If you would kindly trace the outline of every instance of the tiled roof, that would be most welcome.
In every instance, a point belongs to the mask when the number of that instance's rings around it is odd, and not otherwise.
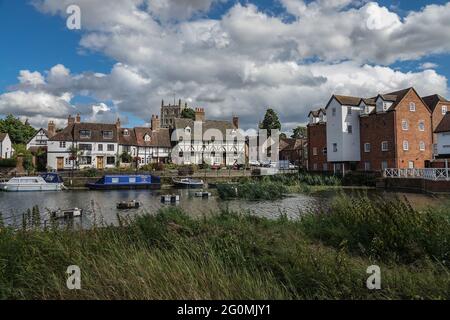
[[[360,97],[349,96],[335,95],[334,94],[334,98],[341,104],[344,105],[355,106],[359,106],[361,99]]]
[[[129,146],[133,146],[137,144],[136,139],[134,128],[120,128],[119,131],[119,144]],[[125,131],[127,131],[127,134],[125,134]]]
[[[446,132],[450,132],[450,113],[448,112],[443,118],[441,122],[439,124],[434,132],[437,133]]]
[[[361,100],[367,105],[370,106],[376,106],[376,98],[365,98]]]
[[[7,134],[8,133],[0,133],[0,142],[4,142],[2,141],[6,138]]]
[[[378,96],[383,98],[383,100],[384,100],[393,102],[392,106],[388,109],[390,110],[394,110],[396,107],[410,91],[411,90],[415,90],[412,88],[408,88],[406,89],[405,89],[389,93],[385,94],[381,94]]]
[[[169,129],[163,128],[157,130],[153,130],[150,128],[141,127],[139,128],[134,128],[137,146],[146,147],[164,147],[171,148],[171,142]],[[145,136],[150,135],[150,141],[145,141]]]
[[[279,149],[280,151],[287,150],[297,150],[302,148],[305,141],[304,139],[284,138],[286,139],[280,139]]]
[[[214,129],[219,130],[222,134],[224,139],[226,138],[227,130],[231,130],[235,129],[231,121],[209,120],[207,120],[202,122],[202,126],[203,134],[208,130],[210,129]],[[190,127],[192,131],[192,134],[195,134],[194,129],[195,131],[194,122],[192,119],[188,119],[180,118],[174,120],[175,124],[174,128],[177,129],[185,129],[186,127]]]
[[[429,96],[423,97],[422,96],[422,100],[427,104],[431,111],[435,111],[434,110],[439,102],[449,103],[450,105],[450,101],[449,101],[445,98],[437,94]]]

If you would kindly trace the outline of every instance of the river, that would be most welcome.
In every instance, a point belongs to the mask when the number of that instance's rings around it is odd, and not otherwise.
[[[278,201],[250,201],[238,200],[222,201],[215,194],[215,190],[210,190],[214,195],[210,198],[197,198],[193,196],[194,190],[161,190],[157,191],[139,190],[122,190],[120,191],[78,191],[10,193],[0,192],[0,210],[6,223],[20,225],[23,212],[32,207],[38,205],[44,221],[47,217],[44,213],[49,210],[75,208],[82,208],[85,212],[80,224],[87,227],[94,223],[117,224],[118,220],[117,215],[131,217],[141,214],[155,214],[159,209],[170,205],[162,204],[160,200],[161,194],[179,194],[181,199],[178,205],[183,211],[194,217],[201,217],[227,208],[233,211],[246,212],[268,218],[276,218],[283,214],[292,219],[296,219],[306,212],[326,207],[340,191],[331,190],[307,194],[294,194]],[[433,196],[424,194],[387,192],[372,189],[367,191],[370,194],[386,197],[398,196],[407,198],[414,207],[422,207],[441,205],[450,203],[450,196]],[[123,211],[116,209],[116,204],[121,201],[134,200],[140,201],[142,205],[139,209]],[[356,196],[363,191],[357,190],[345,190],[346,193]]]

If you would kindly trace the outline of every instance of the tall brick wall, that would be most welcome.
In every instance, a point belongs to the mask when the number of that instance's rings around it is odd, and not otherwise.
[[[316,124],[309,124],[307,128],[308,136],[308,167],[309,171],[323,171],[324,164],[327,163],[327,156],[323,154],[323,149],[327,147],[326,130],[326,123],[318,123]],[[317,148],[317,155],[314,155],[314,148]],[[317,166],[317,170],[314,169],[314,164],[318,165]],[[331,170],[330,165],[328,165],[328,170]]]
[[[408,168],[409,164],[409,161],[414,161],[414,168],[425,168],[425,161],[430,161],[432,158],[433,145],[432,144],[432,129],[431,114],[429,110],[416,93],[412,89],[404,98],[403,100],[396,108],[395,114],[396,118],[396,128],[397,160],[397,168]],[[410,128],[406,131],[402,129],[402,120],[407,120]],[[409,141],[409,151],[403,151],[403,141]],[[425,131],[419,131],[419,121],[424,121],[425,125]],[[410,112],[410,102],[414,102],[416,106],[416,112]],[[421,151],[419,146],[421,140],[425,143],[425,151]]]

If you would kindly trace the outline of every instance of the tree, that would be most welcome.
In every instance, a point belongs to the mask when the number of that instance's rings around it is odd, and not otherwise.
[[[193,109],[189,108],[185,108],[185,110],[184,108],[181,114],[181,118],[190,119],[195,120],[195,111]]]
[[[298,126],[297,128],[293,129],[293,135],[291,137],[295,139],[307,138],[307,131],[306,127],[302,126]]]
[[[260,129],[263,129],[267,130],[269,136],[271,134],[271,130],[281,130],[281,124],[279,120],[278,116],[274,110],[269,108],[266,112],[265,115],[263,122],[260,125]]]
[[[27,120],[24,124],[19,118],[14,117],[14,116],[10,114],[4,119],[0,119],[0,132],[4,133],[8,133],[13,144],[25,144],[35,135],[36,131],[33,127],[29,125]]]

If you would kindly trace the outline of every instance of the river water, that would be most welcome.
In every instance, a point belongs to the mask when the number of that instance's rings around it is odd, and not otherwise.
[[[330,191],[318,192],[311,194],[295,194],[276,201],[246,201],[240,200],[222,201],[215,194],[215,190],[210,190],[214,195],[210,198],[197,198],[193,196],[194,190],[172,190],[155,191],[141,190],[99,191],[32,192],[18,193],[10,193],[0,192],[0,210],[6,223],[20,225],[23,212],[36,205],[40,208],[43,221],[49,217],[44,213],[50,210],[76,208],[81,208],[85,211],[80,223],[87,227],[95,223],[102,224],[117,224],[119,215],[123,217],[131,217],[142,214],[155,214],[159,209],[171,205],[161,203],[160,198],[161,194],[180,194],[180,203],[176,205],[188,214],[194,217],[199,217],[216,213],[222,209],[228,209],[234,211],[245,212],[269,218],[276,218],[283,214],[292,219],[296,219],[306,212],[326,207],[339,192],[334,190]],[[450,196],[434,196],[422,194],[389,192],[374,190],[366,190],[370,194],[376,194],[385,197],[401,196],[407,198],[413,206],[418,207],[436,206],[450,203]],[[127,211],[115,209],[119,201],[137,200],[141,202],[141,208]],[[346,193],[356,196],[365,191],[355,190],[345,190]]]

